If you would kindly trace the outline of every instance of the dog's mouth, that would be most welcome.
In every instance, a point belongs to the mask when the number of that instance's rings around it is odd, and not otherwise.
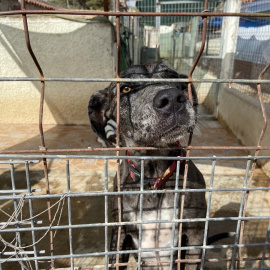
[[[170,146],[175,144],[175,143],[180,141],[184,139],[189,133],[193,131],[194,127],[194,125],[187,125],[183,126],[175,125],[175,126],[163,131],[160,135],[160,142],[161,146]]]

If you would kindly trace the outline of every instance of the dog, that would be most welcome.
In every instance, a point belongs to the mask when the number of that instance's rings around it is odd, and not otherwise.
[[[120,83],[120,144],[124,147],[150,147],[163,148],[159,150],[132,150],[126,153],[130,156],[157,156],[168,157],[185,156],[184,150],[174,150],[184,135],[188,134],[194,130],[196,123],[196,108],[198,104],[197,97],[194,86],[192,85],[192,93],[193,105],[188,98],[188,83],[182,82],[150,82],[140,82]],[[164,192],[175,189],[176,162],[167,159],[163,160],[147,159],[144,163],[144,190],[165,190],[161,193],[143,194],[142,199],[143,210],[140,214],[140,194],[129,194],[121,196],[121,222],[136,222],[142,220],[143,224],[134,224],[127,226],[122,226],[120,245],[121,250],[148,250],[134,255],[137,260],[139,255],[142,263],[141,269],[170,269],[170,259],[173,258],[173,269],[176,269],[177,251],[172,251],[172,247],[178,247],[179,231],[179,223],[166,222],[154,223],[156,221],[180,219],[181,193],[177,196],[172,192]],[[116,83],[111,83],[108,87],[95,93],[90,99],[88,106],[88,113],[92,128],[97,135],[109,145],[115,145],[115,135],[114,131],[116,119],[117,104],[116,97]],[[153,63],[134,66],[121,73],[120,78],[187,78],[187,75],[180,74],[161,63]],[[121,161],[120,174],[121,190],[128,191],[139,191],[141,187],[141,161],[134,158]],[[186,192],[184,202],[183,219],[206,218],[205,192]],[[182,222],[181,246],[199,246],[203,245],[204,227],[204,222]],[[205,182],[202,175],[193,162],[189,161],[187,176],[187,189],[205,189]],[[181,252],[181,259],[201,259],[201,249],[188,249]],[[182,269],[196,270],[199,266],[198,262],[181,263]],[[183,178],[185,167],[185,160],[180,163],[179,182],[179,190],[183,185]],[[118,269],[127,269],[124,265],[129,259],[129,253],[119,254],[119,261],[123,265]],[[112,232],[111,251],[116,250],[117,236],[117,227]],[[114,196],[113,211],[114,219],[118,222],[117,196]],[[111,269],[114,269],[115,256],[112,256]],[[176,198],[176,213],[173,212]],[[115,182],[115,191],[117,190]]]

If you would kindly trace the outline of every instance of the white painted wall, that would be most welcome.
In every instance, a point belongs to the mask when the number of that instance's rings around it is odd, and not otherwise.
[[[230,90],[229,86],[224,84],[221,89],[219,95],[218,119],[220,123],[225,125],[235,136],[243,145],[248,146],[257,146],[264,123],[263,118],[261,107],[259,101],[255,99],[232,88]],[[259,160],[258,162],[266,174],[270,176],[270,160]],[[269,147],[270,137],[270,131],[268,127],[264,136],[261,146],[265,146]],[[261,151],[259,156],[270,156],[270,151]],[[270,109],[268,105],[266,105],[266,111],[268,119],[270,119]],[[254,151],[249,152],[254,156]]]
[[[49,16],[28,16],[28,23],[32,48],[43,70],[45,77],[73,77],[96,78],[115,78],[115,63],[114,56],[115,46],[113,29],[109,21],[103,18],[84,17],[67,19]],[[45,82],[45,91],[44,124],[88,124],[87,105],[89,98],[94,92],[107,86],[108,83]],[[39,77],[38,71],[26,47],[24,35],[22,17],[18,16],[0,17],[0,77]],[[0,123],[17,123],[34,124],[38,123],[40,88],[40,82],[0,82]]]

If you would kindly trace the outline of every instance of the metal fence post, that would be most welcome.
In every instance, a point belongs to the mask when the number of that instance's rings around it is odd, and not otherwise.
[[[240,17],[223,17],[222,30],[221,43],[220,54],[220,58],[221,58],[218,77],[222,79],[228,78],[228,79],[233,77],[234,64],[234,60],[236,51],[237,37],[239,22]],[[226,0],[224,8],[224,12],[236,12],[234,13],[240,12],[241,8],[242,0]],[[216,100],[215,113],[218,117],[218,106],[220,97],[219,95],[222,85],[218,84],[216,95]]]

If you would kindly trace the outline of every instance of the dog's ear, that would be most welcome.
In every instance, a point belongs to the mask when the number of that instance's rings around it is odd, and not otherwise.
[[[90,120],[91,126],[93,130],[105,143],[109,145],[113,145],[115,142],[114,143],[115,136],[108,136],[108,129],[107,127],[110,120],[106,115],[110,108],[109,95],[108,87],[103,90],[101,90],[92,95],[89,101],[88,106],[88,115]],[[113,129],[111,129],[110,132],[113,133]],[[107,135],[106,133],[107,130]]]

